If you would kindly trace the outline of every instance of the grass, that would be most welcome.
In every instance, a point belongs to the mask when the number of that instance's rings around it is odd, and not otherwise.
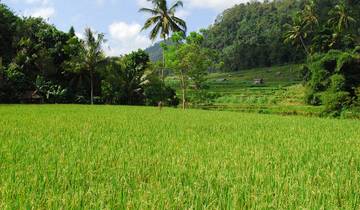
[[[300,72],[300,65],[286,65],[284,66],[278,66],[266,68],[260,68],[238,71],[240,72],[220,73],[214,73],[209,75],[208,79],[208,83],[212,92],[226,93],[241,94],[245,88],[253,88],[257,89],[262,88],[274,88],[285,87],[301,83]],[[254,85],[254,79],[264,79],[264,85]]]
[[[165,109],[161,112],[155,108],[133,107],[57,105],[31,106],[17,105],[0,107],[0,201],[0,209],[186,209],[360,209],[360,121],[265,115],[214,111]]]
[[[286,65],[284,66],[278,66],[267,68],[259,68],[226,73],[213,73],[208,76],[206,84],[209,88],[208,91],[214,99],[211,103],[199,104],[194,104],[193,107],[209,110],[219,110],[243,112],[251,112],[267,114],[317,116],[322,113],[324,107],[309,106],[305,104],[305,87],[301,84],[302,82],[300,75],[301,65]],[[169,85],[177,89],[179,95],[182,95],[177,81],[170,76],[167,81]],[[254,79],[260,79],[264,79],[264,84],[254,85]],[[190,89],[190,99],[192,92]]]

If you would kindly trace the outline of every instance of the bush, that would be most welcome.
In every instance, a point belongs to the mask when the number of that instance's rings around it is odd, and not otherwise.
[[[349,92],[345,92],[344,91],[340,92],[328,92],[324,94],[323,95],[322,100],[325,106],[325,111],[324,109],[323,115],[329,115],[327,116],[337,117],[341,115],[342,111],[350,107],[352,100]]]
[[[165,86],[160,80],[156,80],[151,83],[147,84],[144,89],[145,103],[146,105],[151,106],[157,106],[159,102],[163,100],[165,106],[172,106],[176,107],[179,103],[179,99],[177,98],[176,91],[170,87]]]
[[[202,89],[201,90],[195,91],[192,95],[190,100],[192,104],[197,105],[210,105],[214,103],[216,99],[220,97],[220,95],[216,93],[211,93],[206,90]]]
[[[355,90],[355,95],[354,106],[359,107],[360,107],[360,87],[357,87]]]
[[[345,90],[346,80],[344,76],[339,74],[334,74],[334,75],[330,77],[330,82],[331,80],[329,90],[333,92],[343,91]]]
[[[304,67],[305,75],[310,75],[310,78],[303,77],[307,87],[307,91],[305,95],[306,104],[317,105],[325,105],[325,110],[323,115],[340,116],[341,112],[346,109],[357,104],[358,103],[359,93],[356,93],[356,88],[360,86],[360,65],[359,67],[360,59],[360,48],[356,48],[355,50],[349,51],[332,50],[324,54],[316,54],[309,59],[305,69]],[[306,69],[307,67],[311,73],[306,73]]]
[[[309,88],[308,87],[305,93],[305,103],[308,104],[316,106],[318,106],[322,104],[321,95],[321,94],[316,92]]]
[[[302,64],[299,74],[300,74],[300,78],[303,80],[303,84],[305,84],[310,81],[312,75],[311,74],[311,70],[307,67],[309,66],[303,65]]]

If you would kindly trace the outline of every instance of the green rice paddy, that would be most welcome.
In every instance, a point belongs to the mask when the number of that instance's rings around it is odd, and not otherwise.
[[[166,109],[161,111],[155,108],[134,107],[58,105],[30,106],[18,105],[2,105],[0,111],[0,209],[360,209],[360,122],[355,120],[340,120],[298,117],[288,117],[230,112]]]

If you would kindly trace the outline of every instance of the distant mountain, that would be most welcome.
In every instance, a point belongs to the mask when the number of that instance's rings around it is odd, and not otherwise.
[[[159,41],[154,44],[146,49],[144,50],[149,54],[151,62],[161,61],[163,59],[162,55],[162,51],[163,51],[160,45],[163,41]],[[166,40],[167,45],[171,45],[172,43],[169,39],[167,42]]]
[[[162,50],[160,46],[160,43],[162,42],[158,42],[154,44],[146,49],[145,50],[149,55],[150,56],[150,60],[153,62],[160,61],[162,58]]]

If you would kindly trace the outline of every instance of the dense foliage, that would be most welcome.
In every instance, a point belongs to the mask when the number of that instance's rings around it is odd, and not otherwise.
[[[324,54],[317,54],[311,57],[312,61],[306,66],[305,76],[307,81],[307,87],[306,100],[308,104],[317,105],[324,104],[326,107],[325,113],[330,114],[337,117],[343,110],[348,108],[352,105],[359,105],[357,102],[360,96],[359,92],[360,82],[360,54],[357,50],[351,51],[346,51],[332,50]]]
[[[343,50],[354,48],[359,42],[360,32],[359,30],[360,24],[359,20],[360,16],[360,2],[356,0],[339,0],[335,1],[323,0],[307,0],[302,10],[295,14],[292,18],[292,22],[286,25],[288,29],[285,35],[285,42],[289,42],[299,48],[302,48],[308,56],[318,52],[326,52],[332,49]]]
[[[0,103],[32,102],[61,103],[101,103],[124,104],[156,104],[155,100],[166,96],[169,103],[175,106],[178,102],[174,91],[155,79],[147,80],[146,85],[140,85],[144,76],[154,74],[156,69],[151,68],[149,57],[144,51],[135,52],[120,58],[106,58],[102,51],[102,45],[105,37],[101,34],[97,34],[89,29],[85,30],[85,39],[82,40],[75,36],[75,31],[72,27],[68,33],[60,31],[40,18],[19,18],[3,4],[0,5]],[[165,91],[155,91],[154,88],[159,86]]]
[[[223,12],[216,20],[214,24],[204,31],[205,39],[205,45],[218,51],[224,63],[224,70],[229,71],[233,71],[255,67],[268,66],[302,61],[304,58],[304,54],[301,50],[295,49],[289,44],[284,44],[283,39],[283,35],[286,30],[285,24],[290,22],[291,15],[299,11],[302,6],[302,1],[294,0],[286,0],[282,1],[276,1],[254,2],[237,5]]]
[[[197,91],[197,92],[203,88],[204,83],[206,79],[205,77],[212,66],[212,58],[211,54],[207,49],[202,47],[202,44],[204,39],[202,35],[193,31],[188,37],[184,38],[183,33],[174,33],[171,39],[173,44],[166,47],[165,53],[166,67],[170,68],[173,72],[176,77],[180,82],[180,86],[182,91],[182,106],[185,110],[187,99],[187,92],[191,84],[193,85],[193,89]]]
[[[305,66],[304,73],[307,89],[306,98],[306,102],[313,105],[325,105],[325,109],[324,114],[335,116],[341,115],[342,111],[352,106],[356,106],[358,99],[358,89],[360,86],[360,60],[359,47],[354,47],[359,44],[360,33],[359,29],[360,23],[358,22],[360,13],[360,7],[357,1],[307,1],[303,10],[294,16],[293,22],[286,36],[286,40],[303,47],[308,56],[308,64]]]

